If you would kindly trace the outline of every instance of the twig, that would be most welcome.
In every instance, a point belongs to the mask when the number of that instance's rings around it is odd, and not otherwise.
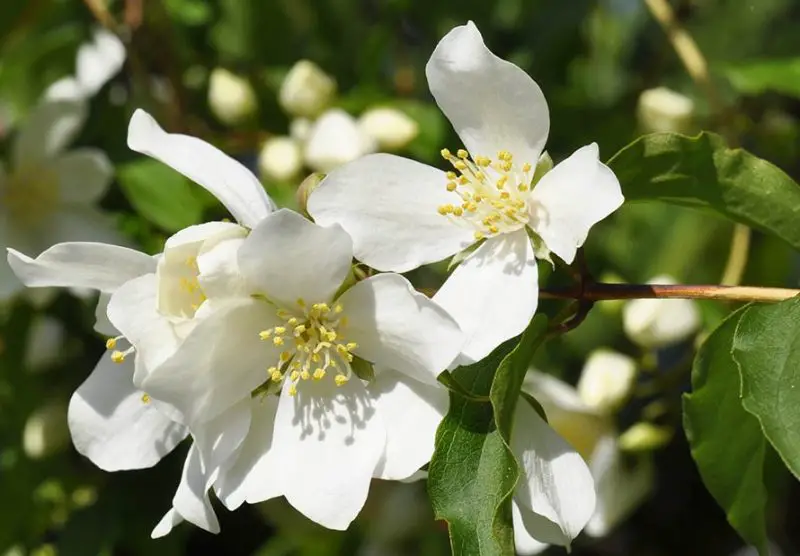
[[[702,285],[669,285],[588,283],[579,288],[563,288],[541,289],[539,293],[540,298],[563,299],[579,299],[591,301],[649,298],[670,299],[680,298],[685,299],[704,299],[745,302],[778,302],[800,295],[800,290],[796,289],[746,286]]]
[[[107,8],[103,0],[84,0],[84,3],[91,12],[97,21],[110,30],[116,32],[118,28],[117,22]]]

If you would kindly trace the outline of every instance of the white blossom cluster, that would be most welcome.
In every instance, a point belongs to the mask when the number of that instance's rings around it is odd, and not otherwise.
[[[592,226],[616,210],[624,200],[613,172],[599,161],[597,144],[586,145],[554,167],[543,150],[549,131],[549,111],[541,89],[523,70],[489,51],[474,23],[451,30],[436,47],[425,70],[432,95],[462,140],[465,149],[442,150],[449,172],[389,154],[367,154],[330,172],[309,198],[307,208],[313,222],[287,209],[277,209],[256,177],[242,165],[200,139],[166,132],[147,113],[136,110],[128,129],[128,146],[175,169],[213,194],[236,219],[194,225],[171,236],[155,257],[109,242],[88,242],[80,235],[42,235],[68,240],[41,251],[37,243],[9,242],[9,267],[29,287],[89,288],[101,292],[96,329],[108,337],[108,351],[70,400],[68,425],[76,449],[106,471],[152,467],[188,436],[192,443],[172,506],[152,533],[160,537],[185,520],[214,533],[220,528],[209,499],[210,491],[229,509],[281,496],[310,519],[331,529],[346,529],[364,505],[372,479],[407,480],[418,476],[433,454],[435,432],[448,407],[448,391],[436,380],[441,371],[481,360],[502,342],[521,333],[536,313],[538,298],[537,259],[572,261]],[[518,547],[530,553],[549,544],[568,546],[595,514],[596,500],[592,471],[578,452],[521,399],[511,445],[524,472],[514,496],[513,514]],[[0,192],[13,201],[11,217],[31,226],[46,215],[48,226],[67,226],[74,211],[86,216],[111,174],[93,153],[57,158],[77,120],[77,115],[32,139],[22,135],[17,167],[42,194],[36,202],[15,201],[17,178],[3,178]],[[432,299],[418,293],[401,273],[454,256],[461,261]],[[54,179],[72,164],[97,173],[97,181]],[[364,277],[353,272],[353,259],[379,272]],[[286,93],[280,102],[297,107],[306,100]]]

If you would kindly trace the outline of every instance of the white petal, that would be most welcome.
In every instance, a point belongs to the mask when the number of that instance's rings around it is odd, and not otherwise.
[[[308,211],[318,224],[325,225],[340,224],[353,239],[355,256],[364,263],[378,270],[404,272],[448,257],[467,247],[474,242],[472,231],[454,224],[450,219],[438,213],[438,206],[445,204],[460,204],[461,200],[456,193],[446,191],[447,178],[443,172],[435,168],[393,155],[377,154],[361,158],[330,173],[308,199]]]
[[[238,251],[245,239],[236,238],[222,241],[211,249],[200,254],[197,258],[197,262],[199,273],[197,278],[204,294],[209,298],[243,297],[249,295],[253,290],[241,273],[238,263]]]
[[[148,393],[173,405],[183,414],[185,423],[201,423],[212,419],[240,401],[250,397],[251,391],[267,379],[266,368],[278,360],[278,353],[272,343],[260,341],[259,331],[277,324],[278,319],[265,303],[254,300],[240,300],[225,304],[213,313],[200,321],[169,359],[157,368],[150,368],[142,386]]]
[[[112,180],[114,169],[106,154],[98,149],[84,148],[71,151],[58,157],[49,168],[58,175],[60,197],[62,202],[69,204],[73,203],[88,204],[98,201],[105,193]]]
[[[434,302],[414,290],[408,280],[398,274],[380,274],[357,283],[339,298],[348,321],[344,332],[348,342],[353,341],[359,345],[353,352],[358,356],[384,367],[394,369],[429,384],[436,384],[436,378],[456,356],[463,345],[464,337],[453,318]]]
[[[535,538],[549,543],[568,546],[586,524],[594,511],[596,499],[593,480],[588,467],[579,454],[566,443],[522,398],[517,407],[511,442],[512,449],[517,457],[523,473],[517,486],[515,497],[523,510],[529,510],[545,520],[541,531],[533,530],[528,522],[527,531]],[[548,520],[557,526],[553,528],[547,525]],[[553,530],[559,532],[554,539]],[[522,517],[526,518],[524,511]]]
[[[128,248],[98,243],[77,242],[55,244],[34,259],[12,249],[8,248],[8,261],[18,277],[29,287],[46,287],[51,286],[89,288],[108,293],[112,292],[130,279],[155,271],[155,260],[148,255]]]
[[[107,313],[107,308],[111,298],[111,294],[102,292],[98,297],[97,304],[95,308],[95,320],[94,331],[101,335],[115,337],[119,335],[119,331],[116,329],[108,318]]]
[[[51,158],[62,152],[78,133],[83,125],[87,114],[86,105],[80,101],[57,101],[39,103],[30,114],[21,129],[13,147],[13,159],[16,170],[27,167],[35,167],[43,161]]]
[[[193,436],[195,444],[200,452],[204,472],[209,479],[213,480],[220,469],[236,452],[247,434],[251,424],[250,399],[243,399],[242,401],[223,412],[215,418],[205,423],[194,431]]]
[[[537,543],[547,546],[551,544],[562,545],[569,547],[569,543],[565,541],[563,533],[557,524],[546,518],[532,511],[528,508],[515,497],[512,503],[512,519],[516,530],[517,524],[521,525],[520,531],[515,531],[515,542],[519,536],[526,545],[536,550]],[[513,513],[515,507],[518,512],[515,516]]]
[[[485,45],[480,33],[473,23],[452,29],[439,43],[425,68],[430,91],[473,157],[480,155],[495,158],[499,152],[504,150],[513,154],[515,163],[521,165],[527,162],[535,167],[546,141],[549,130],[549,112],[543,93],[537,84],[519,67],[494,55]]]
[[[124,45],[115,34],[102,28],[94,29],[92,42],[80,46],[76,58],[76,77],[86,95],[93,96],[122,68],[126,55]]]
[[[525,523],[522,517],[522,511],[516,501],[512,499],[512,518],[514,533],[515,546],[517,554],[524,556],[529,556],[540,553],[550,545],[541,542],[530,535],[525,527]]]
[[[337,388],[330,380],[304,382],[298,386],[296,396],[288,396],[288,380],[280,397],[273,440],[278,468],[287,472],[284,483],[284,494],[290,504],[310,519],[330,529],[345,530],[360,511],[366,500],[371,478],[383,452],[386,439],[384,427],[360,381],[354,379]]]
[[[203,187],[215,196],[242,225],[253,228],[263,218],[273,210],[273,205],[257,178],[241,164],[211,145],[199,139],[184,135],[166,133],[149,114],[139,109],[135,112],[130,121],[128,133],[128,146],[133,150],[152,157],[168,165]]]
[[[44,99],[51,102],[56,101],[82,101],[85,97],[85,93],[75,77],[71,76],[67,76],[51,84],[44,93]]]
[[[655,473],[653,462],[646,456],[633,461],[625,461],[617,445],[616,437],[608,435],[598,442],[590,461],[590,467],[597,489],[597,506],[593,516],[586,526],[586,533],[595,537],[605,536],[617,525],[629,516],[652,492],[655,482]]]
[[[614,426],[610,415],[601,413],[587,406],[580,398],[575,388],[552,376],[536,372],[529,372],[523,385],[523,390],[533,396],[542,406],[547,416],[549,425],[588,461],[592,455],[599,440],[605,435],[612,433]]]
[[[156,303],[157,289],[157,280],[155,274],[146,274],[127,282],[114,292],[109,302],[106,314],[113,325],[136,349],[136,357],[140,358],[148,371],[154,370],[174,353],[179,343],[179,338],[169,321],[157,311]],[[134,381],[141,389],[143,377],[135,376]]]
[[[187,429],[161,413],[155,405],[143,402],[143,392],[133,386],[133,360],[129,359],[120,364],[112,362],[109,351],[104,354],[91,374],[75,392],[70,401],[68,413],[69,427],[76,450],[88,458],[102,470],[111,471],[148,468],[156,464],[186,437]]]
[[[279,397],[274,395],[265,395],[249,401],[252,414],[250,428],[236,460],[231,466],[223,470],[215,484],[216,494],[229,510],[237,509],[245,500],[249,503],[257,503],[283,495],[282,487],[286,478],[278,466],[273,445],[273,432]]]
[[[184,520],[178,512],[172,507],[163,517],[155,527],[151,534],[151,539],[156,539],[161,538],[170,533],[173,528],[183,522]]]
[[[184,466],[180,483],[173,499],[173,508],[162,519],[151,534],[151,538],[159,538],[169,533],[174,526],[184,520],[213,533],[219,533],[219,524],[208,497],[208,488],[207,479],[203,472],[199,449],[193,444],[187,456]]]
[[[247,234],[247,230],[235,223],[219,221],[213,221],[187,227],[177,232],[168,238],[165,243],[165,252],[171,249],[195,244],[198,249],[200,245],[208,244],[212,246],[221,241],[234,238],[244,238]]]
[[[427,385],[407,377],[399,372],[386,370],[376,373],[376,380],[368,386],[368,390],[374,397],[375,409],[383,422],[386,430],[386,447],[382,458],[375,472],[374,477],[389,480],[405,480],[415,475],[423,465],[429,462],[434,450],[435,433],[449,406],[449,395],[445,388]]]
[[[246,279],[270,299],[280,302],[285,307],[294,307],[297,299],[302,298],[308,303],[329,302],[349,272],[352,258],[352,243],[349,236],[338,226],[324,227],[316,225],[298,214],[287,209],[282,209],[268,216],[259,226],[255,228],[239,250],[239,266]]]
[[[481,360],[502,342],[519,334],[525,329],[536,311],[538,303],[538,272],[531,242],[523,229],[489,239],[471,254],[455,270],[432,299],[454,317],[467,337],[460,360],[462,364]]]
[[[582,246],[592,226],[608,216],[623,204],[624,199],[619,182],[613,172],[598,160],[599,152],[596,142],[579,149],[568,158],[557,165],[540,180],[531,194],[531,228],[543,239],[547,248],[569,264],[573,261],[577,248]]]

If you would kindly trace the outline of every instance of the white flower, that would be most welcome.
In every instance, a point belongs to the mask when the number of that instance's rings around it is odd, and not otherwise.
[[[50,100],[78,100],[91,98],[115,75],[119,72],[125,60],[126,54],[124,46],[117,36],[104,28],[98,28],[93,31],[92,41],[80,46],[77,53],[75,75],[58,80],[49,87],[45,93],[45,97]]]
[[[636,363],[632,358],[620,353],[604,349],[599,349],[591,353],[587,359],[577,385],[577,391],[582,401],[589,407],[601,412],[611,413],[625,402],[633,386],[636,376]]]
[[[210,72],[208,94],[208,103],[211,111],[218,120],[227,125],[238,125],[256,114],[258,106],[255,92],[248,80],[223,68],[215,68]]]
[[[158,400],[152,399],[136,385],[173,352],[179,341],[195,325],[194,318],[202,304],[204,313],[211,313],[214,307],[204,301],[205,293],[214,290],[213,284],[203,291],[198,290],[198,267],[228,253],[227,247],[248,232],[243,226],[253,226],[275,208],[259,182],[248,170],[213,147],[195,138],[164,132],[145,112],[137,111],[131,120],[128,141],[132,148],[163,161],[207,189],[225,205],[241,224],[214,222],[182,230],[168,240],[164,253],[155,258],[129,249],[98,243],[63,243],[52,246],[34,260],[10,248],[8,260],[15,272],[26,285],[33,287],[78,287],[98,290],[102,293],[97,315],[97,331],[112,337],[107,343],[108,351],[88,378],[73,395],[69,409],[69,424],[76,449],[105,470],[144,468],[154,465],[187,435],[187,429],[173,418],[177,410]],[[118,316],[111,310],[122,305],[126,295],[135,295],[137,321]],[[118,327],[105,318],[106,304],[116,299],[109,311]],[[152,344],[140,339],[142,335],[159,340]],[[122,342],[133,344],[123,351]],[[143,349],[134,349],[140,342]]]
[[[588,463],[596,492],[596,507],[584,530],[591,536],[600,537],[607,534],[649,496],[654,483],[654,469],[651,461],[646,455],[630,461],[624,460],[618,442],[617,434],[610,414],[599,411],[586,405],[574,388],[551,376],[532,371],[526,376],[523,389],[538,400],[544,409],[549,423]],[[519,527],[514,526],[518,546],[535,546]]]
[[[370,108],[360,116],[358,122],[359,127],[376,141],[379,148],[389,150],[396,150],[404,147],[418,135],[419,129],[417,122],[401,111],[390,107]]]
[[[308,138],[312,125],[312,121],[306,118],[294,118],[289,125],[289,136],[299,144],[305,144]]]
[[[306,164],[315,171],[328,172],[342,165],[357,159],[367,154],[375,152],[376,148],[374,140],[359,128],[355,119],[347,113],[340,109],[330,109],[314,122],[309,132],[304,151]]]
[[[300,60],[292,67],[286,76],[280,88],[278,100],[282,108],[291,116],[299,117],[314,118],[324,111],[330,104],[336,91],[336,81],[315,64],[307,60]]]
[[[141,386],[155,399],[163,400],[178,410],[181,420],[191,427],[200,452],[197,489],[184,482],[178,492],[196,492],[194,509],[175,507],[155,533],[164,534],[188,512],[200,516],[207,506],[205,490],[213,483],[218,496],[229,508],[282,496],[309,518],[329,528],[345,529],[363,506],[372,476],[397,480],[411,476],[431,455],[435,426],[429,414],[441,415],[441,394],[429,399],[421,390],[424,384],[436,384],[436,376],[458,352],[464,338],[454,321],[430,300],[414,291],[409,282],[399,275],[383,274],[360,281],[339,295],[352,263],[352,240],[337,226],[322,228],[283,208],[265,217],[240,244],[234,260],[219,265],[219,270],[236,266],[242,277],[241,296],[201,319],[168,360],[147,374]],[[208,454],[220,443],[200,438],[214,438],[238,448],[238,459],[229,461]],[[375,364],[376,381],[365,384],[355,372],[361,359]],[[126,309],[132,313],[138,308],[130,303]]]
[[[469,338],[461,362],[480,360],[502,341],[521,333],[534,314],[538,299],[536,256],[547,257],[551,251],[570,264],[582,244],[592,226],[615,210],[623,201],[618,181],[609,168],[599,162],[597,144],[581,148],[534,183],[534,174],[550,128],[546,102],[537,84],[518,67],[493,55],[486,47],[477,28],[471,22],[453,30],[441,40],[427,65],[426,72],[431,92],[469,151],[441,151],[455,171],[447,172],[396,156],[381,154],[367,156],[331,173],[309,200],[308,211],[320,225],[340,224],[353,238],[357,258],[375,269],[401,272],[444,259],[480,241],[479,247],[464,260],[437,294],[437,301],[454,316]]]
[[[691,336],[700,327],[700,316],[698,308],[693,301],[685,299],[637,299],[626,303],[623,309],[623,325],[626,335],[634,342],[645,348],[658,348],[677,343]],[[659,276],[650,280],[650,284],[675,284],[674,279],[668,276]]]
[[[187,434],[186,428],[175,422],[154,404],[143,403],[143,392],[134,387],[133,378],[135,367],[143,362],[129,358],[119,364],[112,362],[113,344],[87,379],[72,396],[68,410],[68,421],[73,443],[78,451],[104,470],[138,469],[152,466],[173,449]],[[96,289],[101,292],[101,301],[98,306],[96,331],[108,336],[115,336],[119,333],[103,316],[108,296],[127,281],[155,270],[156,260],[152,257],[127,248],[96,243],[63,243],[50,247],[34,260],[9,248],[8,260],[15,272],[25,284],[31,287],[76,287]]]
[[[645,90],[640,94],[638,105],[638,115],[640,123],[646,132],[685,132],[690,131],[694,112],[694,103],[690,98],[664,87]]]
[[[258,166],[262,175],[274,180],[282,181],[289,180],[298,175],[303,165],[301,148],[292,137],[276,136],[266,140],[260,151],[258,159]]]
[[[6,172],[0,164],[0,246],[12,248],[35,254],[60,241],[84,241],[95,240],[123,244],[123,239],[116,231],[110,218],[94,206],[105,193],[112,179],[113,168],[105,154],[98,149],[85,147],[69,151],[65,149],[83,125],[87,108],[80,102],[42,102],[33,111],[19,132],[12,146],[11,169]],[[0,260],[0,299],[7,299],[23,287],[5,263]]]

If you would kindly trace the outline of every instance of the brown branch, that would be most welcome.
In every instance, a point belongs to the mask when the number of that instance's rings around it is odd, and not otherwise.
[[[635,299],[644,298],[675,299],[706,299],[745,302],[773,302],[782,301],[800,295],[800,290],[796,289],[743,286],[703,285],[668,285],[588,283],[579,288],[565,288],[541,289],[539,293],[540,298],[563,299],[579,299],[591,301]]]

